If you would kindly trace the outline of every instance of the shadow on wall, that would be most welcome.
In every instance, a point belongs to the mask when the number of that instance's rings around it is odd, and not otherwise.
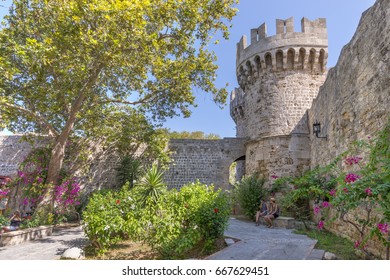
[[[24,160],[34,147],[44,146],[45,140],[43,138],[39,137],[30,141],[26,141],[22,135],[12,135],[6,136],[0,135],[0,176],[6,176],[15,177],[20,163]]]

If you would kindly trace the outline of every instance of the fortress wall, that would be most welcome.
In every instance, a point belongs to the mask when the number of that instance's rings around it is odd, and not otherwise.
[[[179,189],[185,184],[198,180],[203,183],[208,185],[213,184],[218,188],[229,189],[229,168],[232,163],[239,158],[245,155],[245,150],[244,145],[245,139],[233,138],[227,138],[219,140],[202,140],[180,139],[173,139],[169,141],[169,148],[174,154],[170,157],[174,160],[170,165],[168,170],[165,175],[165,179],[169,187]]]
[[[390,2],[386,0],[378,0],[375,5],[363,14],[356,32],[351,41],[343,49],[336,66],[329,70],[327,79],[321,88],[309,111],[309,125],[318,120],[321,124],[322,135],[328,134],[328,141],[311,136],[312,167],[329,163],[335,157],[347,149],[354,140],[366,140],[370,137],[374,136],[377,131],[383,128],[390,114]]]
[[[37,139],[34,141],[28,142],[24,141],[22,135],[14,135],[10,136],[0,136],[0,176],[8,176],[12,177],[16,176],[19,165],[31,151],[34,147],[38,147],[44,144],[44,141],[41,139]]]
[[[249,141],[246,146],[246,172],[249,174],[259,171],[262,176],[269,181],[273,181],[271,176],[285,177],[283,176],[297,176],[310,168],[310,152],[307,148],[309,144],[309,137],[304,135],[295,135],[291,136],[277,136],[264,138],[256,141]]]
[[[327,135],[329,140],[315,138],[311,133],[311,168],[320,165],[325,165],[329,163],[337,156],[349,148],[351,143],[357,140],[367,140],[383,128],[390,116],[390,0],[378,0],[372,7],[363,14],[356,32],[351,41],[343,49],[336,66],[329,70],[327,79],[321,88],[308,113],[310,125],[317,119],[321,124],[321,136]],[[359,239],[354,228],[350,225],[336,220],[329,229],[338,234],[349,238],[354,241]],[[385,258],[386,249],[378,242],[370,241],[369,246],[370,251]],[[357,215],[363,215],[358,210]]]
[[[246,135],[236,134],[240,137],[247,137],[254,139],[271,136],[284,135],[288,135],[291,133],[309,133],[306,118],[302,118],[316,96],[319,88],[323,83],[325,79],[325,75],[312,75],[304,72],[296,71],[291,71],[269,72],[264,71],[260,75],[258,81],[251,85],[247,85],[246,92],[245,112],[244,115],[245,129],[237,130],[238,134],[242,130]]]

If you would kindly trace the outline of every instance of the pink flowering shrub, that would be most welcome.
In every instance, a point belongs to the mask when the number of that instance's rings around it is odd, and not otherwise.
[[[64,214],[68,211],[71,210],[70,211],[74,210],[75,206],[80,205],[79,197],[80,195],[80,186],[76,179],[74,177],[73,179],[67,180],[60,185],[55,187],[55,205],[57,210],[57,214]]]
[[[49,161],[50,149],[48,148],[38,148],[27,156],[20,166],[14,183],[21,191],[17,195],[19,205],[23,206],[26,212],[31,212],[33,213],[37,206],[42,202],[45,192],[49,186],[46,182]],[[55,207],[53,215],[52,222],[63,220],[69,212],[75,212],[76,208],[80,203],[79,199],[80,193],[80,186],[76,179],[77,178],[66,178],[66,172],[61,171],[59,181],[59,185],[54,187],[54,191]],[[36,226],[35,222],[30,222],[31,226]]]
[[[290,179],[281,178],[275,181],[282,180],[299,187],[286,194],[289,203],[295,203],[301,199],[312,199],[315,203],[313,210],[315,217],[318,222],[317,229],[323,229],[325,224],[330,224],[336,221],[350,224],[357,232],[359,236],[354,247],[366,253],[367,257],[372,257],[368,241],[372,239],[380,241],[385,248],[390,245],[389,233],[390,209],[390,140],[390,119],[384,130],[379,133],[377,137],[367,141],[358,141],[347,151],[338,157],[330,164],[310,171],[309,175],[305,174],[301,177]],[[334,176],[337,184],[329,184]],[[321,176],[328,179],[321,181]]]

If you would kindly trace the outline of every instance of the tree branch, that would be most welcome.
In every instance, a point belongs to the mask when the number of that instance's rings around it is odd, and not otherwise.
[[[145,103],[154,102],[157,97],[158,97],[157,94],[163,92],[161,91],[155,91],[151,93],[150,93],[144,97],[138,100],[134,101],[128,101],[120,99],[112,99],[108,98],[99,102],[100,104],[113,103],[117,103],[129,105],[137,105]]]
[[[32,117],[37,120],[37,121],[41,127],[48,130],[49,136],[58,136],[58,132],[54,129],[54,127],[47,122],[44,118],[29,110],[25,108],[12,104],[6,102],[2,102],[1,105],[17,110],[23,113]]]

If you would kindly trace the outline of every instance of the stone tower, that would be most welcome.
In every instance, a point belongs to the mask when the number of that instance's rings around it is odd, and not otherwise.
[[[236,64],[236,70],[239,87],[234,90],[231,94],[230,113],[236,124],[236,137],[247,137],[245,162],[238,162],[238,173],[242,170],[248,174],[258,171],[267,179],[277,176],[297,175],[310,167],[309,127],[307,113],[311,105],[326,77],[326,69],[328,46],[326,20],[321,18],[313,21],[303,18],[301,22],[301,32],[294,32],[294,21],[292,17],[286,20],[276,20],[276,36],[267,36],[265,23],[251,31],[251,41],[248,46],[246,36],[243,36],[237,45]]]

